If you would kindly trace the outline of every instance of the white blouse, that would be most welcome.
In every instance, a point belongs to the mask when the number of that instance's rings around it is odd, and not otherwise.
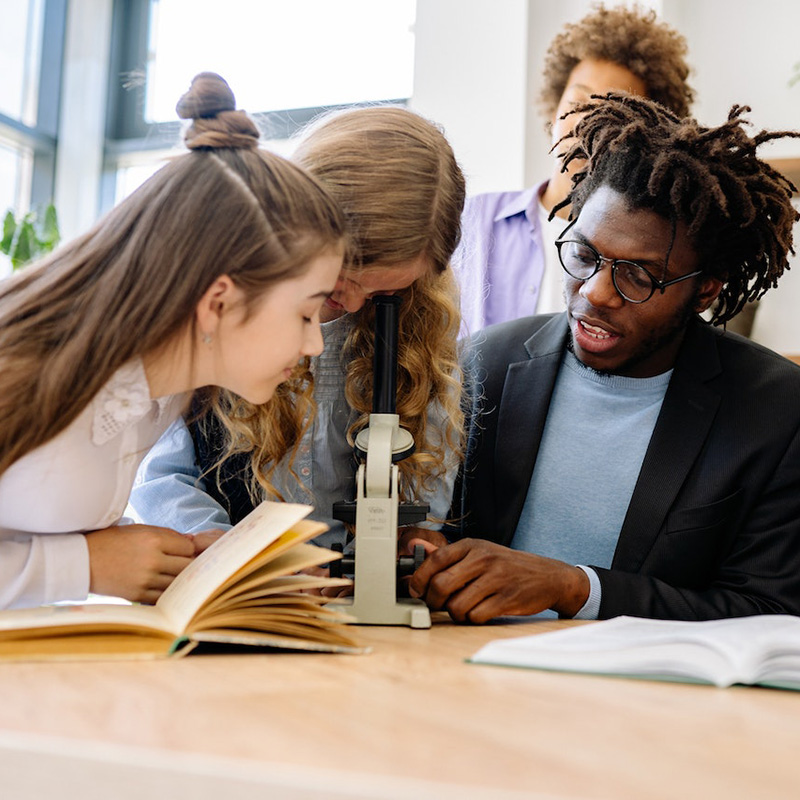
[[[138,467],[146,453],[181,412],[188,396],[180,394],[152,400],[142,362],[137,359],[118,370],[71,425],[48,442],[16,461],[0,478],[0,608],[26,607],[59,601],[85,599],[89,590],[89,552],[83,532],[109,527],[121,521]]]

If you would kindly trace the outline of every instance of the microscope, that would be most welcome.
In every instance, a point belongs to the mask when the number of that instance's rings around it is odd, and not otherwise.
[[[355,525],[355,555],[331,563],[331,575],[354,574],[354,594],[350,603],[344,600],[334,605],[352,617],[355,624],[406,625],[415,628],[430,628],[431,622],[429,610],[422,600],[398,596],[403,576],[412,574],[425,557],[424,547],[417,546],[413,557],[397,557],[398,527],[422,521],[427,517],[429,506],[421,503],[399,503],[397,462],[414,453],[415,444],[411,433],[400,426],[396,405],[398,320],[399,296],[380,295],[372,298],[375,308],[375,346],[373,362],[373,403],[368,425],[357,434],[354,450],[359,462],[356,477],[356,500],[333,503],[333,518]]]

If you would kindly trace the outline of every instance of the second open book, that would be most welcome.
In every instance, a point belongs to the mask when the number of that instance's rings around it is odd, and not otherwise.
[[[763,615],[706,621],[673,621],[622,616],[604,622],[584,623],[568,629],[490,642],[471,657],[470,662],[551,670],[714,684],[721,687],[736,684],[758,685],[800,690],[800,617],[787,615]]]
[[[173,582],[154,606],[81,604],[48,606],[0,612],[0,660],[163,657],[188,653],[200,643],[210,643],[333,652],[361,652],[347,628],[347,616],[325,607],[325,599],[306,590],[350,583],[344,580],[298,573],[340,557],[331,551],[305,543],[325,530],[325,524],[304,520],[312,507],[298,504],[265,502],[197,557]]]

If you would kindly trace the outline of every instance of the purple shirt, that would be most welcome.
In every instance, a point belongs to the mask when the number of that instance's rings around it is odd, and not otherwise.
[[[536,312],[545,266],[542,231],[538,213],[539,195],[547,181],[522,191],[480,194],[467,198],[462,218],[462,240],[453,258],[453,267],[461,287],[462,314],[466,333],[473,333],[488,325],[530,315]]]

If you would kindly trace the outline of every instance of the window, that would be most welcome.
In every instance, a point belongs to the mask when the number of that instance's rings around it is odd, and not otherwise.
[[[0,213],[4,216],[7,210],[13,209],[17,215],[23,213],[30,205],[31,170],[32,166],[32,151],[27,147],[12,142],[6,143],[0,142]]]
[[[4,76],[0,86],[0,216],[10,209],[20,216],[33,207],[42,207],[52,200],[58,124],[59,98],[63,53],[66,10],[66,0],[0,0],[0,73]],[[5,261],[0,266],[0,275],[9,272],[9,265]]]
[[[305,123],[326,109],[368,102],[405,103],[411,94],[413,81],[415,0],[302,0],[227,0],[222,14],[218,0],[152,0],[148,3],[117,0],[115,7],[106,170],[114,194],[103,197],[106,207],[119,200],[155,169],[163,153],[179,143],[180,124],[176,122],[175,103],[199,71],[215,71],[227,79],[236,95],[237,105],[253,115],[272,148],[285,153],[288,138]]]
[[[241,107],[256,112],[336,105],[410,97],[412,87],[414,2],[362,0],[271,0],[244,0],[226,4],[226,14],[220,14],[218,0],[193,0],[191,14],[186,14],[186,4],[180,0],[156,0],[152,8],[145,114],[148,121],[173,121],[175,101],[187,87],[187,78],[205,69],[221,73],[231,84]]]

